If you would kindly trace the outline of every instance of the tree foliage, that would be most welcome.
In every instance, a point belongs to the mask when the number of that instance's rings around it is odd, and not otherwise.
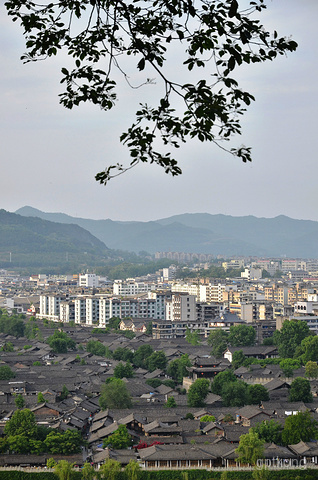
[[[211,389],[212,393],[219,395],[223,394],[222,393],[222,390],[225,385],[229,383],[234,382],[237,380],[235,375],[234,375],[233,371],[229,370],[224,370],[226,371],[220,372],[215,376],[211,385]]]
[[[276,31],[270,33],[258,18],[266,7],[264,0],[251,1],[241,9],[237,0],[178,1],[156,0],[152,2],[137,1],[133,2],[97,2],[89,0],[73,1],[58,0],[54,3],[38,4],[29,0],[8,0],[4,3],[13,20],[20,20],[26,39],[27,53],[22,57],[25,63],[54,56],[62,49],[68,54],[67,68],[63,66],[61,83],[66,87],[60,95],[60,104],[70,109],[84,102],[91,102],[104,110],[111,110],[117,102],[117,72],[121,73],[125,85],[130,83],[129,66],[140,73],[139,83],[130,86],[136,87],[153,84],[159,80],[162,91],[155,105],[141,104],[137,112],[135,121],[120,137],[121,142],[128,147],[131,158],[130,168],[141,162],[155,163],[163,167],[166,173],[177,175],[182,172],[171,153],[172,147],[177,148],[184,142],[192,138],[217,144],[241,133],[240,117],[254,99],[253,95],[240,87],[235,74],[240,66],[273,60],[279,55],[296,50],[297,44],[293,40],[279,37]],[[96,180],[104,184],[111,178],[124,172],[127,168],[118,164],[109,166],[96,175]],[[251,160],[251,150],[248,146],[226,149],[245,162]],[[173,54],[177,59],[172,73],[169,73],[169,60]],[[160,139],[162,143],[163,153],[154,148]]]
[[[205,405],[205,398],[207,397],[209,390],[210,382],[206,379],[197,379],[190,387],[188,393],[188,406],[193,407],[201,407]]]
[[[150,357],[154,351],[150,345],[142,345],[142,346],[138,348],[134,354],[133,359],[133,364],[138,368],[147,368],[147,363],[148,357]]]
[[[313,397],[311,392],[311,388],[309,380],[306,379],[301,377],[297,377],[291,384],[291,387],[289,393],[289,401],[294,402],[303,401],[301,402],[309,403],[313,401]]]
[[[236,406],[238,407],[246,405],[249,403],[249,397],[248,386],[245,382],[241,381],[234,381],[236,382],[231,382],[224,385],[221,392],[222,400],[224,406],[232,406],[232,407]]]
[[[258,459],[262,459],[264,456],[264,441],[259,438],[258,434],[251,429],[248,434],[242,435],[240,436],[239,447],[235,451],[238,455],[237,462],[244,464],[248,464],[255,465]]]
[[[297,348],[301,343],[304,338],[310,336],[310,331],[306,321],[292,319],[284,321],[281,330],[276,330],[274,333],[274,342],[277,346],[280,357],[285,358],[293,358]]]
[[[282,432],[282,442],[286,445],[296,444],[301,441],[307,442],[318,438],[318,425],[317,421],[312,418],[308,410],[305,412],[299,412],[295,415],[291,415],[286,418],[284,428]]]
[[[245,346],[251,346],[255,344],[256,332],[253,326],[243,325],[239,325],[235,326],[230,326],[229,342],[232,346],[236,347]]]
[[[54,471],[57,476],[60,480],[71,480],[73,476],[73,468],[74,464],[72,464],[65,460],[60,460],[54,467]]]
[[[309,361],[308,361],[305,366],[305,374],[307,378],[318,378],[318,366],[317,362]]]
[[[229,340],[229,336],[228,332],[223,330],[220,328],[211,331],[207,340],[208,344],[212,347],[212,352],[211,350],[212,355],[216,356],[217,357],[221,357],[226,349],[228,345]]]
[[[126,465],[125,470],[125,474],[127,475],[128,479],[129,480],[137,480],[140,478],[141,472],[141,467],[138,462],[134,460],[130,460],[128,464]]]
[[[114,369],[114,377],[122,379],[123,378],[129,378],[133,377],[134,373],[134,371],[132,365],[128,362],[124,363],[120,362]]]
[[[115,449],[125,449],[132,446],[132,439],[131,435],[129,435],[126,425],[120,425],[116,431],[114,433],[104,440],[104,447],[110,446]]]
[[[258,384],[253,384],[248,386],[248,403],[251,404],[259,404],[264,401],[268,401],[269,399],[269,395],[268,391],[265,387],[265,386]]]
[[[15,374],[8,365],[4,365],[0,366],[0,380],[10,380],[10,379],[15,377]]]
[[[166,370],[167,362],[167,358],[164,352],[162,351],[157,351],[159,352],[154,352],[148,357],[146,362],[146,366],[150,372],[152,372],[157,369]]]
[[[188,355],[186,354],[185,354],[180,357],[170,362],[167,369],[167,374],[174,379],[177,383],[182,384],[183,378],[184,377],[188,375],[187,367],[191,367],[191,362]]]
[[[35,414],[28,409],[24,409],[22,410],[17,410],[13,415],[10,420],[6,423],[4,431],[6,435],[10,436],[21,435],[21,434],[26,436],[29,438],[36,437],[37,428],[36,423]]]
[[[99,472],[99,478],[102,480],[115,480],[117,476],[121,470],[121,466],[120,462],[117,461],[112,459],[109,459],[100,467]]]
[[[274,443],[280,445],[282,442],[282,434],[283,426],[279,423],[272,419],[269,421],[265,421],[257,423],[252,429],[253,432],[257,433],[260,439],[267,443]]]
[[[314,336],[308,336],[304,338],[301,342],[300,346],[297,347],[295,351],[295,356],[303,363],[307,363],[308,361],[312,361],[317,362],[318,360],[318,336],[316,335]]]
[[[58,353],[67,353],[68,350],[75,350],[76,346],[76,344],[74,340],[69,337],[68,336],[65,332],[57,330],[55,330],[53,335],[52,335],[47,338],[47,342],[51,348],[53,352]]]
[[[100,398],[99,402],[101,409],[105,410],[107,408],[119,409],[130,408],[131,406],[131,396],[127,389],[126,385],[123,380],[114,378],[112,378],[111,381],[102,385]]]

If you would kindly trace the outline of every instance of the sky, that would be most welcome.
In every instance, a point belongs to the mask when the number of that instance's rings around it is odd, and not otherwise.
[[[2,2],[0,8],[0,156],[1,162],[0,185],[0,208],[13,212],[23,206],[28,205],[46,212],[62,212],[76,217],[130,221],[149,221],[184,213],[204,213],[240,216],[251,215],[270,218],[280,215],[318,221],[318,114],[318,46],[316,29],[318,16],[318,0],[267,0],[268,10],[260,16],[263,24],[271,30],[277,30],[280,36],[292,37],[299,45],[297,51],[278,58],[272,62],[246,68],[239,74],[243,88],[253,94],[257,100],[248,109],[242,121],[242,137],[233,138],[229,147],[248,145],[253,147],[253,163],[246,164],[210,144],[195,142],[182,145],[176,155],[184,174],[170,178],[160,167],[144,164],[109,182],[106,187],[95,182],[94,175],[109,165],[118,163],[129,164],[128,150],[119,143],[119,134],[129,126],[129,120],[140,102],[153,100],[161,90],[160,85],[148,85],[137,91],[129,89],[120,91],[118,105],[109,112],[103,112],[90,104],[68,111],[59,104],[58,95],[62,90],[59,81],[63,58],[23,64],[20,59],[25,50],[22,28],[8,18]]]

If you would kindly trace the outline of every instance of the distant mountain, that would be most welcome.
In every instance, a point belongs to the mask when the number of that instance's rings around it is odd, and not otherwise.
[[[318,258],[318,222],[306,220],[296,220],[282,215],[274,218],[259,218],[252,216],[235,217],[224,215],[213,215],[205,213],[189,214],[183,214],[148,222],[119,222],[108,219],[104,220],[93,220],[73,217],[60,213],[45,213],[31,207],[24,207],[16,211],[19,215],[37,217],[56,222],[77,224],[90,232],[111,248],[138,252],[144,250],[153,253],[157,251],[179,251],[205,253],[224,255],[245,255],[277,257],[282,256],[310,258]]]
[[[8,267],[9,254],[11,254],[11,261],[10,266],[44,265],[51,265],[64,264],[69,262],[86,264],[88,259],[91,263],[95,259],[108,256],[109,250],[102,241],[93,236],[90,232],[85,230],[78,225],[64,224],[53,222],[38,218],[28,217],[8,212],[4,210],[0,210],[0,266],[4,267]]]

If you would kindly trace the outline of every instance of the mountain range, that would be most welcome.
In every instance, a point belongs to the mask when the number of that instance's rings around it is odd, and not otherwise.
[[[15,212],[21,216],[30,217],[37,217],[44,220],[61,224],[75,224],[86,230],[110,248],[136,252],[145,251],[152,253],[159,251],[179,251],[201,253],[207,253],[217,255],[242,255],[249,256],[318,258],[318,222],[307,220],[297,220],[281,215],[274,218],[258,218],[254,216],[248,216],[236,217],[228,215],[212,215],[207,213],[183,214],[148,222],[132,221],[95,220],[74,217],[61,213],[46,213],[26,205]]]
[[[112,254],[102,241],[93,236],[90,232],[75,224],[58,223],[46,220],[36,217],[27,217],[13,213],[8,212],[0,209],[0,266],[4,268],[10,267],[21,267],[36,266],[38,267],[64,265],[69,264],[68,267],[75,265],[81,265],[84,267],[88,264],[100,264],[108,258]]]

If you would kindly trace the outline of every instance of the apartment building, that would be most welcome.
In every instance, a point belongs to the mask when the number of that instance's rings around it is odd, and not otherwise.
[[[138,282],[132,279],[126,281],[120,280],[115,280],[113,286],[113,294],[115,295],[128,296],[139,295],[156,289],[156,284],[152,283]]]

